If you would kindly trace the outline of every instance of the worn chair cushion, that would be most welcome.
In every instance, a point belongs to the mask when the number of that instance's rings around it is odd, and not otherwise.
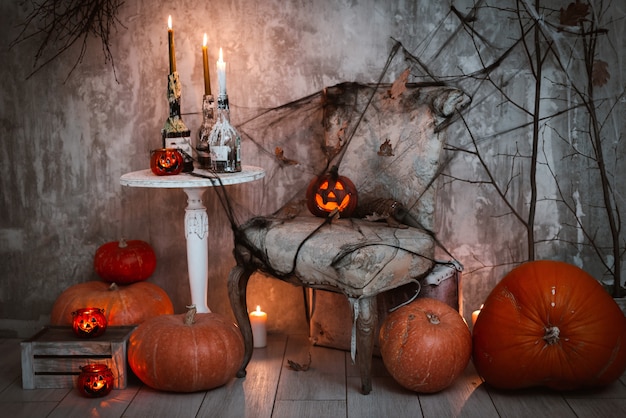
[[[305,285],[313,287],[339,289],[350,297],[372,296],[407,283],[408,279],[423,277],[433,266],[434,241],[429,234],[419,229],[411,227],[403,229],[391,227],[384,223],[358,219],[335,219],[331,222],[312,216],[299,216],[288,220],[264,218],[264,222],[252,221],[241,230],[248,241],[264,255],[263,269],[277,276],[295,276]]]

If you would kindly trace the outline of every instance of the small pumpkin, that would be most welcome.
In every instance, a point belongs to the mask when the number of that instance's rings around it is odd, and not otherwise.
[[[106,330],[108,324],[104,310],[99,308],[82,308],[73,312],[72,329],[75,335],[81,338],[95,338],[102,335]]]
[[[244,342],[238,327],[219,313],[197,313],[193,305],[186,314],[164,315],[152,318],[139,325],[130,336],[128,350],[128,362],[135,375],[145,384],[157,390],[177,392],[192,392],[212,389],[225,384],[234,377],[242,363],[244,354]]]
[[[94,268],[99,277],[108,283],[128,284],[140,281],[147,280],[154,272],[156,268],[156,256],[154,251],[150,244],[141,240],[126,240],[122,238],[118,241],[108,242],[100,246],[96,251],[94,259]]]
[[[140,282],[124,286],[118,286],[114,283],[110,284],[100,281],[90,281],[71,286],[61,293],[55,301],[51,313],[50,324],[55,325],[72,325],[73,317],[72,312],[85,307],[96,307],[104,310],[109,326],[131,325],[138,324],[154,316],[174,313],[173,304],[165,291],[157,285],[147,282]]]
[[[430,298],[420,298],[390,313],[382,323],[379,338],[380,350],[384,365],[393,378],[402,386],[410,390],[421,393],[432,393],[440,391],[451,385],[466,368],[471,357],[471,335],[467,324],[458,312],[444,302]]]
[[[110,393],[114,385],[114,374],[106,364],[92,363],[80,367],[81,371],[77,379],[76,386],[78,390],[84,397],[91,398],[106,396]]]
[[[172,148],[163,148],[159,149],[151,150],[150,167],[153,173],[158,176],[177,175],[183,170],[185,163],[183,155],[178,149]]]
[[[594,278],[583,270],[573,265],[558,261],[541,260],[528,262],[513,269],[493,289],[486,300],[473,329],[473,359],[477,370],[487,383],[497,388],[512,389],[543,386],[559,390],[569,390],[606,385],[620,377],[626,368],[626,318],[612,298]]]
[[[338,167],[334,166],[329,172],[324,175],[316,177],[311,181],[307,189],[306,194],[307,207],[312,214],[319,217],[326,217],[331,213],[338,211],[341,217],[347,218],[353,214],[358,204],[358,194],[355,186],[349,178],[338,174]]]

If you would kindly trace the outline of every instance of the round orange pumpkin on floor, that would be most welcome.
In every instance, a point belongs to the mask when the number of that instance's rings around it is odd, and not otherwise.
[[[428,298],[420,298],[394,311],[385,318],[380,331],[380,350],[384,365],[393,378],[405,388],[422,393],[432,393],[440,391],[451,385],[465,369],[469,363],[471,352],[471,334],[465,321],[456,310],[439,300]]]
[[[235,376],[242,363],[244,354],[244,341],[238,327],[221,314],[215,313],[197,313],[193,307],[186,314],[172,315],[164,315],[152,318],[139,325],[131,335],[128,348],[128,362],[135,375],[145,384],[157,390],[177,392],[192,392],[212,389],[223,385]]]
[[[543,260],[530,262],[520,265],[507,274],[490,293],[476,321],[473,331],[473,360],[479,374],[494,387],[509,389],[543,386],[559,390],[568,390],[606,385],[620,377],[626,368],[626,318],[612,298],[596,280],[582,269],[564,262]]]

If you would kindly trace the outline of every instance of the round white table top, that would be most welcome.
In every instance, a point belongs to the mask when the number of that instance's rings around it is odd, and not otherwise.
[[[120,184],[124,186],[154,188],[185,188],[208,187],[223,185],[230,185],[244,183],[263,178],[265,176],[265,172],[263,168],[252,166],[243,166],[241,172],[231,173],[215,173],[210,171],[197,168],[191,173],[181,173],[177,175],[163,176],[157,176],[149,169],[126,173],[120,177]]]

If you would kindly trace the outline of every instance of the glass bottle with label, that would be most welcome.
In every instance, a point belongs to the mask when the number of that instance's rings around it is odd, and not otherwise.
[[[215,123],[215,106],[214,95],[203,95],[203,103],[202,107],[203,115],[203,120],[198,133],[198,142],[196,146],[197,159],[200,168],[207,169],[211,169],[211,162],[209,146],[209,140],[212,129]]]
[[[217,117],[209,138],[209,146],[211,162],[211,168],[217,172],[241,172],[241,139],[239,134],[230,122],[230,113],[227,95],[218,95]]]

